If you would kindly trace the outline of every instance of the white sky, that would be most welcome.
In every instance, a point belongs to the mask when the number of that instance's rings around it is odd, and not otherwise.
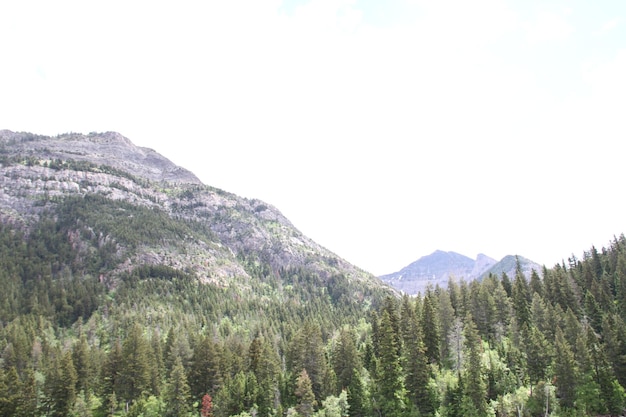
[[[623,144],[626,134],[626,1],[466,0],[440,1],[413,0],[207,1],[5,1],[0,2],[0,128],[52,135],[65,132],[118,131],[139,145],[150,147],[197,174],[206,184],[276,205],[302,232],[346,259],[377,275],[392,272],[437,249],[455,251],[472,257],[481,252],[498,259],[508,254],[520,254],[550,267],[573,253],[579,256],[593,245],[600,248],[626,230]]]

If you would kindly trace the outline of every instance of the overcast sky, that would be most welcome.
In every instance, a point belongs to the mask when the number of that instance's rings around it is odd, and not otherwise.
[[[377,0],[123,1],[4,1],[0,2],[0,128],[52,135],[65,132],[118,131],[139,146],[148,146],[195,173],[205,183],[248,198],[259,198],[277,207],[305,234],[355,264],[377,275],[393,272],[437,249],[455,251],[474,258],[480,252],[497,259],[517,253],[550,267],[571,255],[608,245],[613,236],[626,232],[626,167],[626,1]]]

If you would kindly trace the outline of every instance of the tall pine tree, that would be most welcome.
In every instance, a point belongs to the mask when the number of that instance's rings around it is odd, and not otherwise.
[[[187,380],[186,374],[181,360],[179,357],[174,359],[174,364],[171,371],[165,395],[166,413],[164,414],[168,417],[174,417],[185,416],[190,410],[189,400],[190,398],[190,389]]]
[[[465,337],[465,346],[467,354],[463,376],[464,395],[469,400],[464,405],[466,415],[486,416],[487,410],[487,404],[486,400],[487,396],[486,387],[482,366],[482,342],[471,316],[468,316],[465,321],[464,335]]]
[[[395,327],[387,311],[383,311],[381,316],[380,325],[380,353],[376,370],[376,390],[377,388],[376,402],[381,414],[388,417],[400,417],[404,411],[405,397],[398,344],[399,338]]]

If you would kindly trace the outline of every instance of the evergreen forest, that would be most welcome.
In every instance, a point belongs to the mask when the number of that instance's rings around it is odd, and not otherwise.
[[[402,296],[335,275],[326,278],[304,268],[277,268],[251,252],[236,254],[248,278],[225,285],[198,280],[191,272],[164,265],[135,265],[123,269],[118,247],[103,237],[112,234],[129,249],[145,241],[164,242],[177,236],[211,234],[199,224],[170,218],[157,211],[94,197],[65,199],[27,230],[8,223],[0,227],[0,416],[204,416],[375,417],[564,416],[623,416],[626,399],[626,238],[622,235],[600,250],[593,247],[579,258],[573,255],[564,263],[524,276],[519,268],[515,276],[490,276],[479,282],[451,279],[445,288],[432,287],[418,297]]]

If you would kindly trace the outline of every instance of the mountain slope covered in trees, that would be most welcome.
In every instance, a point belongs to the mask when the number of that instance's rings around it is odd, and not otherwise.
[[[600,251],[592,248],[580,258],[534,272],[526,279],[518,262],[515,274],[491,274],[480,281],[451,280],[445,285],[430,287],[418,298],[401,297],[369,275],[303,237],[276,209],[259,201],[243,199],[195,182],[193,175],[160,158],[141,159],[142,152],[115,135],[64,135],[54,139],[57,144],[46,149],[47,138],[3,131],[0,137],[0,288],[0,416],[353,416],[526,416],[621,415],[625,406],[626,365],[626,238],[621,235]],[[90,153],[106,154],[107,146],[116,150],[118,161],[114,167],[89,158]],[[141,160],[145,174],[124,166],[123,152]],[[81,159],[71,153],[78,140]],[[117,141],[100,149],[100,140]]]

